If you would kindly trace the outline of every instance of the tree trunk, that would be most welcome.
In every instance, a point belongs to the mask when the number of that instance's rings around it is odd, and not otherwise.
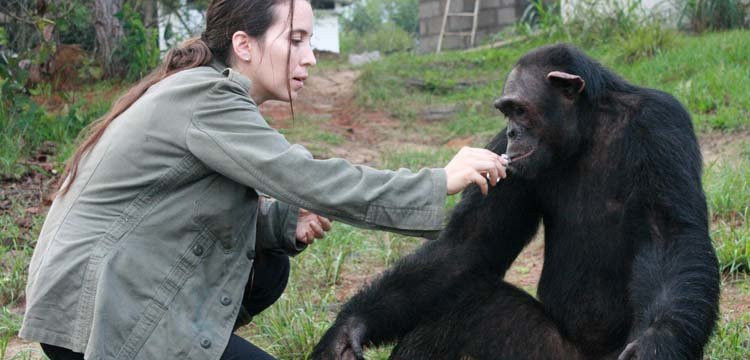
[[[122,7],[123,0],[94,0],[94,23],[97,47],[97,56],[103,67],[104,75],[111,75],[115,73],[115,67],[113,63],[113,55],[119,44],[123,36],[123,28],[121,23],[114,15],[120,11]]]
[[[158,26],[157,19],[158,21],[157,4],[156,6],[157,0],[144,0],[143,2],[144,26],[147,28],[157,28]]]

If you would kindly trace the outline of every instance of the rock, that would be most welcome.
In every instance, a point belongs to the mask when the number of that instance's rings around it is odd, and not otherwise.
[[[442,121],[451,119],[455,116],[458,111],[458,106],[454,105],[434,105],[423,108],[420,113],[420,118],[426,121],[434,122],[437,121]]]
[[[348,58],[349,63],[355,66],[359,66],[371,62],[376,61],[381,59],[381,55],[379,51],[374,51],[372,52],[368,52],[357,54],[350,54]]]

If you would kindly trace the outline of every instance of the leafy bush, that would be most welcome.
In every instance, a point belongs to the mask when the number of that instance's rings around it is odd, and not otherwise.
[[[382,1],[376,0],[361,0],[354,3],[351,7],[351,12],[342,17],[341,20],[342,28],[346,34],[353,32],[360,34],[376,30],[380,27],[384,19],[384,10]]]
[[[132,8],[129,3],[125,3],[121,11],[116,15],[123,25],[124,36],[120,45],[115,51],[114,57],[117,63],[124,64],[127,69],[125,76],[126,80],[136,80],[144,76],[151,71],[157,66],[159,60],[158,33],[153,29],[147,29],[144,25],[141,19],[141,15]]]
[[[419,30],[419,5],[418,0],[391,0],[385,5],[389,20],[405,31],[412,34],[417,34]]]
[[[343,53],[357,53],[367,51],[379,51],[385,54],[401,51],[406,51],[413,48],[415,41],[413,37],[405,31],[391,22],[380,25],[376,30],[363,33],[351,32],[346,32],[341,35],[341,49]]]
[[[81,4],[81,0],[77,0],[78,5],[71,7],[71,9],[66,15],[56,19],[56,29],[59,35],[58,42],[62,44],[80,44],[82,48],[92,53],[96,45],[95,32],[91,30],[94,28],[92,9],[88,6]]]
[[[70,104],[57,113],[49,113],[32,99],[32,95],[49,99],[52,87],[48,84],[41,84],[35,88],[27,89],[25,85],[28,74],[18,66],[18,58],[6,56],[0,51],[0,127],[4,130],[0,134],[0,178],[11,178],[20,176],[28,170],[28,166],[23,161],[36,150],[46,141],[52,141],[65,145],[72,144],[80,130],[104,112],[103,107],[87,105],[93,110],[84,110],[83,101],[71,101],[67,94],[62,94],[63,99]],[[4,44],[3,31],[0,31],[0,50]]]
[[[350,10],[341,17],[342,30],[341,39],[341,47],[343,53],[370,51],[377,50],[386,53],[409,50],[414,47],[415,39],[419,27],[418,0],[360,0],[352,5]]]
[[[33,122],[44,114],[43,110],[32,101],[24,86],[28,74],[19,67],[17,58],[10,56],[6,56],[5,52],[0,51],[0,127],[3,131],[0,135],[0,175],[18,174],[18,161],[23,157],[22,150],[26,145],[25,134],[33,130],[30,126]],[[8,42],[4,28],[0,28],[0,49],[4,48]]]

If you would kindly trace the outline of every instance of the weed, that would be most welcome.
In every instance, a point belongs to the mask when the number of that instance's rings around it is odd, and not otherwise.
[[[750,358],[750,315],[746,314],[739,319],[734,320],[726,318],[720,322],[705,352],[708,359],[725,360],[742,360]]]
[[[745,28],[750,26],[750,2],[739,0],[684,0],[677,3],[682,3],[682,11],[679,22],[684,26],[696,32],[702,32],[708,30],[716,30],[740,28]]]

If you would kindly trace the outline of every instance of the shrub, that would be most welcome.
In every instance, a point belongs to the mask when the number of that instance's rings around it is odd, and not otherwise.
[[[414,47],[415,39],[419,27],[418,0],[361,0],[354,3],[349,11],[341,16],[342,31],[341,36],[341,45],[342,53],[348,53],[378,50],[383,53],[389,53],[408,50]]]
[[[341,49],[342,53],[355,53],[367,51],[379,51],[385,54],[389,54],[394,52],[411,50],[414,46],[415,41],[412,36],[402,29],[394,24],[389,22],[381,25],[375,30],[364,32],[365,33],[349,32],[343,33],[341,37]]]
[[[114,57],[116,62],[125,65],[127,69],[125,76],[126,80],[136,80],[144,76],[157,66],[159,59],[158,34],[154,29],[147,29],[144,25],[141,19],[141,15],[132,8],[129,3],[125,3],[122,9],[116,16],[123,24],[124,36],[120,45],[115,51]]]

